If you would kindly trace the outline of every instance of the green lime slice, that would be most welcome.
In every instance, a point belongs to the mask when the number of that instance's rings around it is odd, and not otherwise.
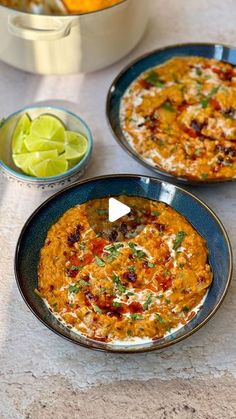
[[[49,177],[58,175],[64,173],[68,170],[68,163],[64,156],[64,155],[61,156],[45,160],[35,165],[29,167],[30,170],[33,175],[37,177]]]
[[[58,154],[57,150],[51,150],[49,151],[45,151],[28,153],[20,154],[13,154],[13,160],[16,166],[20,168],[23,172],[30,175],[34,175],[30,169],[31,165],[33,167],[37,164],[45,160],[46,159],[55,158],[59,155]]]
[[[25,138],[24,143],[26,147],[30,152],[39,151],[44,151],[56,149],[57,150],[59,154],[63,153],[65,149],[65,145],[64,142],[62,142],[54,141],[29,135],[29,136]]]
[[[65,157],[69,162],[72,161],[76,164],[76,163],[80,161],[86,153],[88,148],[88,141],[86,137],[79,133],[68,131],[66,131],[65,155]]]
[[[63,152],[65,148],[65,128],[61,121],[57,118],[51,115],[44,114],[32,121],[29,135],[25,139],[24,143],[28,150],[32,152],[35,151],[43,151],[53,149],[57,149],[59,153]]]
[[[25,113],[18,121],[15,128],[12,138],[12,150],[13,154],[23,153],[27,151],[24,145],[24,141],[25,137],[30,133],[31,120],[27,113]]]

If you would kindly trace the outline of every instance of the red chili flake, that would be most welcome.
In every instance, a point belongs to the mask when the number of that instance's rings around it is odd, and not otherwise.
[[[68,236],[68,245],[71,246],[72,246],[80,240],[81,234],[82,229],[83,231],[83,226],[82,226],[79,224],[78,224],[75,229],[75,231]]]
[[[94,255],[99,256],[103,253],[104,248],[108,243],[109,242],[105,239],[102,238],[98,238],[93,240],[91,246],[91,250]]]
[[[136,282],[137,278],[137,274],[132,270],[128,272],[125,272],[123,275],[123,279],[128,280],[128,281],[133,283]]]
[[[166,227],[166,225],[154,222],[156,223],[153,224],[158,231],[161,232],[165,231]]]
[[[197,279],[197,282],[200,283],[204,283],[205,281],[205,277],[201,276],[200,275]]]
[[[211,98],[210,101],[211,106],[216,110],[218,111],[221,110],[221,106],[217,99],[213,98]]]
[[[172,285],[173,279],[170,277],[165,277],[161,275],[157,275],[156,278],[157,281],[160,288],[164,291],[168,290]]]
[[[71,278],[75,278],[77,276],[78,272],[78,270],[71,270],[67,268],[65,271],[66,276]]]
[[[132,303],[128,305],[129,312],[133,314],[136,313],[142,313],[143,311],[143,305],[142,307],[141,303],[137,302],[132,302]]]
[[[190,137],[195,138],[199,135],[198,134],[194,129],[185,127],[184,130]]]
[[[53,291],[55,287],[53,286],[55,285],[50,285],[49,287],[49,291]]]
[[[139,82],[140,87],[148,90],[153,86],[144,79],[140,79]]]

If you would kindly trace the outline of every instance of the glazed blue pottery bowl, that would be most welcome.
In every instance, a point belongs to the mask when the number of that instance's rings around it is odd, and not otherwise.
[[[0,170],[10,181],[14,181],[29,188],[46,189],[56,189],[76,181],[83,175],[85,171],[92,154],[93,144],[93,140],[91,132],[86,123],[78,116],[65,109],[51,106],[30,106],[16,112],[5,119],[3,118],[0,128]],[[32,120],[44,114],[49,114],[59,118],[68,130],[80,133],[86,137],[88,142],[87,152],[80,162],[64,173],[59,175],[46,178],[35,177],[24,174],[14,163],[12,157],[12,136],[15,128],[18,121],[26,112]]]
[[[167,347],[189,336],[199,329],[213,316],[220,306],[226,294],[230,283],[232,271],[232,256],[230,243],[224,228],[215,214],[205,204],[188,192],[174,185],[153,178],[136,175],[110,175],[80,182],[54,195],[39,207],[32,215],[26,223],[18,240],[15,257],[15,273],[18,286],[26,303],[39,320],[57,334],[75,343],[89,348],[121,353],[144,352]],[[131,196],[138,196],[167,203],[184,216],[206,240],[209,252],[209,262],[213,271],[214,278],[203,306],[195,317],[185,326],[168,336],[151,342],[134,345],[127,345],[117,346],[91,340],[75,333],[61,323],[55,318],[41,299],[33,292],[37,287],[37,270],[40,250],[44,244],[48,229],[70,208],[92,199],[108,197],[114,197],[124,194]]]
[[[198,184],[205,184],[222,182],[219,180],[211,180],[191,181],[187,179],[175,176],[161,169],[150,164],[139,155],[129,144],[122,130],[120,116],[120,108],[122,99],[124,94],[132,82],[136,80],[141,74],[147,70],[164,63],[170,59],[177,56],[198,56],[220,60],[236,65],[236,48],[217,44],[211,44],[196,43],[192,44],[183,44],[170,46],[159,49],[144,55],[131,63],[121,71],[113,82],[108,92],[106,106],[106,113],[108,124],[115,139],[122,148],[132,157],[148,168],[155,172],[162,179],[180,183],[193,185]],[[229,180],[236,180],[236,177]]]

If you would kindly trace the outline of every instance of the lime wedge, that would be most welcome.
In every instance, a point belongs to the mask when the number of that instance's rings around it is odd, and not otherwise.
[[[68,163],[64,156],[64,155],[58,157],[47,159],[35,165],[30,165],[29,169],[34,176],[39,177],[49,177],[58,175],[63,173],[67,171],[68,169]]]
[[[27,151],[24,145],[24,141],[25,137],[29,134],[31,124],[31,120],[28,115],[28,114],[25,113],[18,121],[12,137],[12,152],[15,154],[19,153],[23,153]]]
[[[57,150],[51,150],[49,151],[44,151],[28,153],[20,154],[13,154],[13,160],[16,166],[20,168],[23,172],[30,175],[34,175],[30,169],[31,165],[33,167],[46,159],[57,158],[58,154]]]
[[[64,142],[60,142],[37,137],[35,136],[29,135],[29,136],[25,138],[24,144],[27,149],[28,150],[32,152],[37,151],[44,151],[56,149],[59,153],[63,153],[65,149],[65,145]]]
[[[88,148],[88,142],[86,137],[79,133],[68,131],[66,131],[65,155],[65,158],[70,162],[71,160],[75,164],[81,160],[86,153]]]
[[[53,149],[57,149],[59,153],[63,152],[65,148],[64,144],[65,142],[65,128],[61,121],[57,118],[51,115],[47,115],[45,114],[35,119],[31,124],[30,131],[29,135],[25,139],[24,143],[28,150],[32,152],[35,151],[41,151]]]

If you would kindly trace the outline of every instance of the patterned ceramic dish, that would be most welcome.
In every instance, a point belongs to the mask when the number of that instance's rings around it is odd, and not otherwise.
[[[127,90],[134,81],[142,74],[166,62],[175,57],[201,57],[209,59],[213,58],[219,61],[236,65],[236,49],[231,47],[221,45],[209,44],[185,44],[166,47],[147,54],[127,66],[117,77],[112,84],[108,92],[106,110],[108,123],[116,140],[131,156],[166,180],[170,180],[181,183],[192,184],[204,184],[227,181],[236,179],[236,177],[221,178],[207,179],[208,175],[202,174],[202,179],[198,180],[187,176],[182,177],[168,172],[168,168],[164,169],[165,165],[161,163],[162,168],[157,164],[150,162],[150,158],[144,158],[131,144],[130,136],[124,132],[121,114],[121,110],[123,105],[123,99],[126,94],[127,101]],[[136,128],[145,124],[136,125],[134,122],[134,131],[141,128]],[[136,97],[138,105],[135,104],[136,110],[139,104],[139,97]],[[165,146],[161,143],[163,153],[168,151],[164,149]],[[171,158],[167,159],[166,164],[168,160],[172,161],[173,155],[171,155]],[[153,149],[154,154],[156,151],[156,145]],[[141,149],[147,149],[143,145]],[[179,80],[175,81],[178,85]],[[152,131],[153,127],[151,126],[150,130]],[[161,134],[158,135],[161,139]]]
[[[215,313],[222,303],[230,283],[232,271],[232,252],[227,234],[217,216],[205,204],[188,192],[174,185],[149,177],[134,175],[117,175],[100,177],[80,182],[56,194],[40,206],[32,215],[26,223],[22,231],[17,245],[15,259],[15,269],[16,279],[21,293],[26,303],[39,320],[57,334],[75,343],[89,348],[115,352],[122,352],[126,353],[151,351],[169,346],[186,338],[202,327]],[[202,307],[195,317],[184,326],[163,338],[146,343],[141,343],[133,345],[121,344],[122,345],[109,344],[89,339],[76,333],[59,322],[49,310],[41,298],[34,293],[38,283],[37,273],[39,258],[39,253],[44,243],[48,230],[68,209],[92,199],[122,195],[145,197],[151,200],[158,200],[166,203],[183,215],[196,229],[206,241],[209,253],[209,262],[212,268],[214,278]]]
[[[47,189],[55,189],[76,181],[83,175],[90,159],[92,153],[93,143],[92,135],[90,129],[82,119],[76,115],[62,108],[42,106],[31,106],[23,109],[9,116],[6,120],[3,119],[0,130],[0,169],[5,176],[11,181],[15,181],[22,185],[32,188]],[[19,118],[20,118],[26,111],[32,120],[43,114],[47,114],[48,113],[57,117],[62,121],[69,130],[82,133],[87,138],[88,142],[88,148],[86,154],[80,162],[68,171],[60,175],[47,178],[42,178],[32,177],[24,174],[20,169],[16,167],[12,159],[11,144],[13,131]]]

